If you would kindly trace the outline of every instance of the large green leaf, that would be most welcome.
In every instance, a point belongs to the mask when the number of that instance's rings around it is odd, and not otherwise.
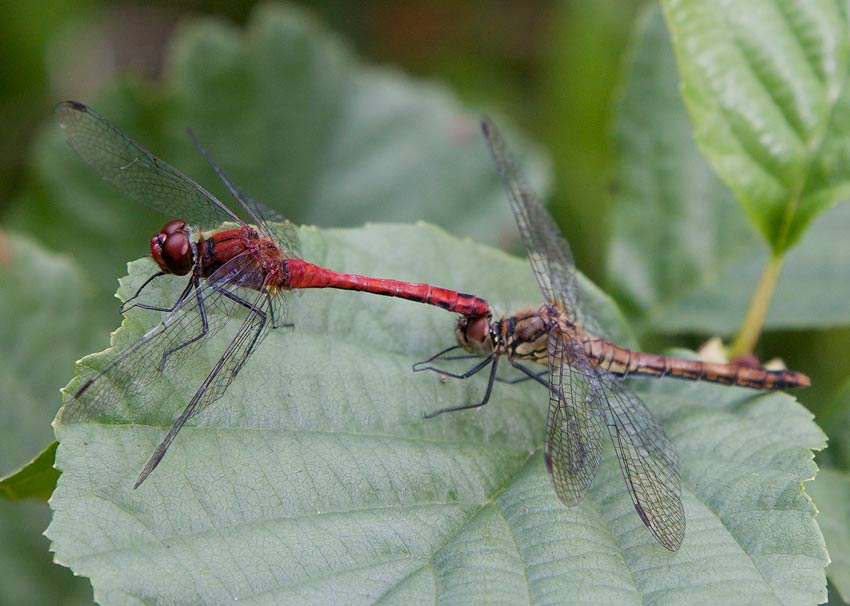
[[[682,80],[684,98],[693,120],[698,144],[721,177],[734,192],[752,222],[776,253],[783,253],[802,236],[808,224],[821,212],[850,196],[850,157],[848,153],[848,126],[850,122],[850,93],[846,85],[850,64],[850,25],[844,4],[827,0],[752,0],[742,3],[731,0],[663,0],[662,4],[672,34]]]
[[[810,449],[823,447],[823,436],[807,412],[789,396],[675,381],[634,382],[679,449],[688,530],[681,550],[674,554],[657,545],[634,511],[609,444],[589,497],[577,508],[564,508],[551,489],[540,450],[547,406],[546,390],[535,384],[498,384],[490,405],[481,410],[423,419],[424,413],[481,397],[485,376],[464,382],[411,372],[411,363],[451,344],[453,317],[436,308],[356,293],[312,291],[287,299],[294,328],[273,331],[221,401],[183,430],[156,472],[135,492],[132,483],[174,414],[149,396],[80,425],[57,424],[57,465],[63,472],[51,502],[55,517],[48,531],[58,561],[91,578],[101,604],[222,602],[283,603],[509,603],[546,602],[638,603],[811,604],[825,597],[825,550],[802,482],[814,474]],[[335,269],[430,282],[475,292],[506,311],[541,302],[527,261],[451,237],[434,227],[389,225],[347,231],[302,229],[305,257]],[[626,333],[611,305],[596,291],[594,299],[603,326],[619,338]],[[156,318],[146,315],[130,317],[114,339],[121,344],[139,336]],[[132,263],[121,293],[130,293],[154,268],[149,260]],[[149,296],[166,300],[177,295],[183,279],[156,281]],[[200,350],[198,361],[211,361],[227,338],[223,336]],[[89,357],[79,369],[85,375],[108,359],[109,353]],[[199,369],[191,365],[174,383],[200,383]]]
[[[655,9],[639,22],[616,124],[617,180],[609,274],[614,289],[642,331],[730,334],[738,328],[770,251],[748,225],[731,192],[712,171],[693,142],[691,124],[680,96],[672,46],[659,10]],[[850,231],[850,206],[841,205],[815,220],[799,245],[789,253],[765,322],[768,329],[815,328],[850,324],[850,245],[845,235]]]
[[[832,586],[837,589],[844,601],[850,601],[850,474],[829,468],[822,468],[818,473],[816,480],[810,486],[812,497],[819,510],[817,519],[824,533],[832,562],[827,566],[827,575]]]
[[[427,220],[481,241],[496,242],[513,223],[478,130],[478,116],[458,103],[446,89],[435,84],[419,82],[396,71],[365,66],[338,39],[294,7],[268,6],[257,9],[243,33],[215,20],[194,21],[175,35],[163,85],[155,90],[126,82],[88,104],[155,154],[197,180],[224,200],[230,198],[184,132],[190,126],[236,184],[254,197],[298,223],[314,222],[326,226],[358,225],[370,220],[391,221]],[[35,147],[36,182],[14,208],[14,221],[59,250],[71,252],[97,279],[103,301],[109,302],[116,278],[124,269],[124,260],[145,254],[148,239],[169,217],[153,214],[125,200],[87,171],[64,142],[58,128],[50,126]],[[537,186],[545,182],[545,166],[539,161],[529,170]]]

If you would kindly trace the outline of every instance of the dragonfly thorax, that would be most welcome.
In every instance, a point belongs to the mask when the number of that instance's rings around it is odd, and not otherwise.
[[[190,238],[190,229],[184,220],[175,220],[166,223],[159,233],[152,237],[150,244],[152,257],[160,268],[165,272],[177,275],[185,275],[191,270],[194,264],[194,256]]]
[[[548,305],[537,308],[527,308],[503,319],[500,323],[505,352],[514,360],[525,360],[543,364],[546,364],[549,334],[558,319],[553,307]]]

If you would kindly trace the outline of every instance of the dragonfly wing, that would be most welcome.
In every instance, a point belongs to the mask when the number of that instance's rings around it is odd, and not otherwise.
[[[554,220],[542,204],[512,156],[500,132],[490,119],[486,117],[482,119],[482,129],[510,202],[524,244],[537,281],[547,300],[555,304],[570,321],[583,327],[589,334],[602,337],[606,335],[592,313],[580,305],[575,264],[570,247]]]
[[[545,455],[548,470],[559,498],[568,506],[577,505],[584,497],[598,470],[601,461],[604,430],[604,418],[597,392],[590,386],[594,376],[594,370],[583,356],[572,355],[573,341],[558,329],[553,329],[548,336],[549,396],[550,400],[546,434]]]
[[[576,285],[575,264],[570,247],[552,218],[542,205],[536,193],[530,186],[521,170],[516,163],[499,130],[487,116],[482,121],[482,129],[490,152],[495,161],[504,188],[507,194],[532,267],[539,285],[546,298],[568,313],[575,308]]]
[[[262,291],[250,304],[251,308],[234,337],[188,404],[149,459],[133,487],[137,488],[158,465],[178,433],[187,421],[224,395],[229,385],[236,377],[252,353],[268,333],[272,321],[267,312],[270,295]]]
[[[676,449],[643,401],[621,380],[598,370],[601,382],[597,392],[607,400],[608,428],[626,484],[636,510],[645,524],[661,544],[672,551],[676,551],[682,543],[685,530],[685,519],[681,496],[681,490]]]
[[[243,222],[210,193],[196,182],[158,158],[126,135],[108,121],[83,104],[71,100],[57,104],[54,112],[56,121],[64,131],[70,145],[83,160],[92,167],[97,174],[124,195],[143,205],[159,211],[172,218],[179,218],[204,228],[214,227],[226,221]]]
[[[280,213],[258,202],[239,189],[190,130],[189,134],[193,142],[201,154],[231,194],[240,204],[255,225],[267,236],[273,239],[286,257],[293,257],[300,258],[299,241],[296,228]],[[273,226],[271,222],[281,223]]]
[[[95,374],[77,391],[73,400],[63,409],[61,418],[64,423],[78,423],[101,417],[109,411],[120,409],[128,400],[131,407],[137,397],[148,392],[162,375],[177,367],[194,354],[202,342],[222,329],[229,317],[244,307],[230,296],[240,277],[253,270],[253,264],[249,255],[241,255],[230,260],[194,289],[188,291],[187,295],[179,305],[139,339],[120,351]],[[175,388],[163,401],[163,407],[174,405],[183,386],[178,376],[169,377]],[[205,319],[207,327],[205,334],[203,329]]]

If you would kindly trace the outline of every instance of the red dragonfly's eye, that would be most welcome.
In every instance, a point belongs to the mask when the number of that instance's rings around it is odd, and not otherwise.
[[[193,262],[189,237],[189,230],[185,222],[181,220],[175,220],[168,223],[152,238],[150,243],[152,256],[156,262],[163,271],[177,275],[185,275],[192,269]]]

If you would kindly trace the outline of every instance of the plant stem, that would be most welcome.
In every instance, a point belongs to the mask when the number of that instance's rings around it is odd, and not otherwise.
[[[729,357],[733,359],[739,356],[750,353],[754,350],[765,319],[766,314],[784,261],[784,254],[773,254],[765,267],[754,292],[750,305],[738,334],[729,351]]]

